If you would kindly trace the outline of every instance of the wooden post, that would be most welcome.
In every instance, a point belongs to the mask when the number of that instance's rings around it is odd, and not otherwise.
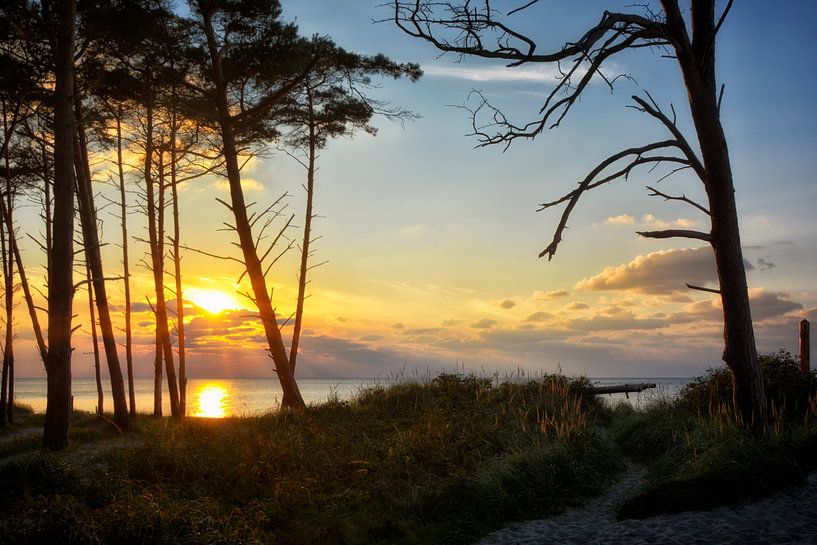
[[[804,373],[810,373],[810,325],[808,320],[804,319],[800,323],[800,357],[801,371]]]

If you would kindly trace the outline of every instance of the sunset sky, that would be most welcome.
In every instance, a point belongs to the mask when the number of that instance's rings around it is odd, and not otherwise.
[[[666,172],[637,171],[630,179],[596,190],[580,201],[553,262],[536,258],[549,241],[562,209],[536,213],[537,204],[568,193],[603,157],[625,148],[665,138],[659,125],[627,106],[630,96],[648,91],[665,108],[674,103],[682,126],[688,128],[686,99],[676,63],[645,50],[618,57],[607,71],[625,74],[612,94],[604,84],[594,84],[559,128],[502,149],[474,147],[467,113],[461,109],[472,89],[481,90],[515,120],[533,119],[555,78],[551,67],[506,68],[500,63],[440,56],[431,46],[405,36],[391,22],[372,23],[391,14],[379,1],[284,0],[285,19],[297,19],[303,35],[325,34],[347,49],[421,63],[426,74],[416,83],[386,80],[372,95],[423,116],[405,124],[376,119],[379,134],[332,142],[320,157],[316,200],[318,241],[316,260],[330,262],[313,271],[297,375],[304,377],[376,377],[404,372],[448,370],[562,372],[595,376],[691,376],[721,362],[721,312],[716,297],[684,288],[687,282],[716,288],[711,250],[688,240],[662,241],[638,238],[635,230],[676,227],[708,230],[704,216],[692,207],[648,197],[645,188]],[[817,183],[817,80],[812,55],[817,49],[817,3],[804,0],[784,3],[743,0],[736,3],[719,37],[719,78],[725,85],[723,120],[730,146],[759,350],[796,349],[798,320],[817,318]],[[272,376],[272,361],[265,356],[259,324],[235,283],[241,271],[233,264],[186,252],[183,263],[188,301],[189,374],[195,377]],[[538,39],[540,49],[556,49],[597,21],[604,9],[632,10],[632,1],[547,1],[509,19]],[[229,212],[213,199],[227,197],[225,181],[210,177],[189,182],[182,190],[182,235],[187,245],[216,253],[230,253],[233,234],[218,231]],[[304,170],[281,153],[250,163],[244,171],[247,201],[269,202],[288,190],[290,211],[302,216]],[[153,322],[145,297],[153,286],[149,270],[134,268],[137,375],[152,374]],[[287,317],[294,309],[297,255],[293,252],[270,273],[280,316]],[[45,376],[36,355],[23,304],[17,307],[17,376]],[[92,376],[86,294],[80,291],[75,299],[77,322],[85,326],[75,334],[74,376]],[[119,275],[118,221],[103,209],[106,274]],[[683,174],[661,182],[663,191],[702,198],[701,184]],[[22,231],[35,234],[40,230],[34,206],[18,214]],[[38,253],[29,243],[25,256],[35,282],[43,282]],[[111,283],[110,292],[118,307],[115,317],[122,324],[122,283]],[[144,219],[134,211],[129,219],[134,235],[142,236]],[[134,242],[133,261],[143,258],[147,245]],[[106,179],[105,165],[99,165],[98,179]]]

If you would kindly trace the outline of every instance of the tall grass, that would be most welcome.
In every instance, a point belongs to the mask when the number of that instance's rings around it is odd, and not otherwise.
[[[609,409],[585,392],[586,383],[555,376],[521,382],[495,384],[490,378],[444,375],[424,384],[408,383],[367,389],[351,401],[335,400],[300,413],[284,412],[260,417],[219,420],[189,419],[183,422],[138,418],[138,446],[86,455],[100,471],[96,479],[83,478],[74,461],[82,450],[58,458],[35,456],[0,468],[0,480],[7,484],[2,495],[3,514],[0,531],[8,543],[47,543],[57,535],[72,543],[273,543],[277,544],[466,543],[510,520],[558,511],[602,490],[622,465],[608,436],[596,432],[596,422],[609,418]],[[75,490],[65,483],[79,483]]]
[[[770,408],[771,438],[749,437],[736,425],[731,400],[731,380],[726,369],[712,370],[686,387],[675,401],[658,401],[642,412],[618,406],[614,412],[614,430],[616,441],[629,456],[648,466],[647,485],[641,494],[624,505],[618,515],[623,518],[641,518],[657,514],[707,508],[762,496],[802,480],[807,471],[817,467],[817,372],[801,373],[798,362],[785,351],[760,357]]]

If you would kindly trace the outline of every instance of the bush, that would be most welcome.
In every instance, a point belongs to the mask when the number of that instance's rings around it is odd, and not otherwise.
[[[776,353],[759,355],[759,364],[763,377],[772,420],[773,423],[798,423],[815,415],[817,396],[817,371],[813,370],[806,374],[801,372],[799,361],[786,351],[781,350]],[[709,369],[705,375],[696,379],[681,390],[678,402],[679,406],[695,414],[710,417],[720,416],[733,417],[731,374],[727,368],[721,367],[716,369]]]

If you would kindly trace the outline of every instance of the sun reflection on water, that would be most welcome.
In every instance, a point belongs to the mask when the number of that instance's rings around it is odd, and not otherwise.
[[[201,386],[196,393],[196,402],[190,415],[195,417],[216,418],[223,418],[227,416],[227,402],[230,394],[224,385],[216,383],[208,383]]]

